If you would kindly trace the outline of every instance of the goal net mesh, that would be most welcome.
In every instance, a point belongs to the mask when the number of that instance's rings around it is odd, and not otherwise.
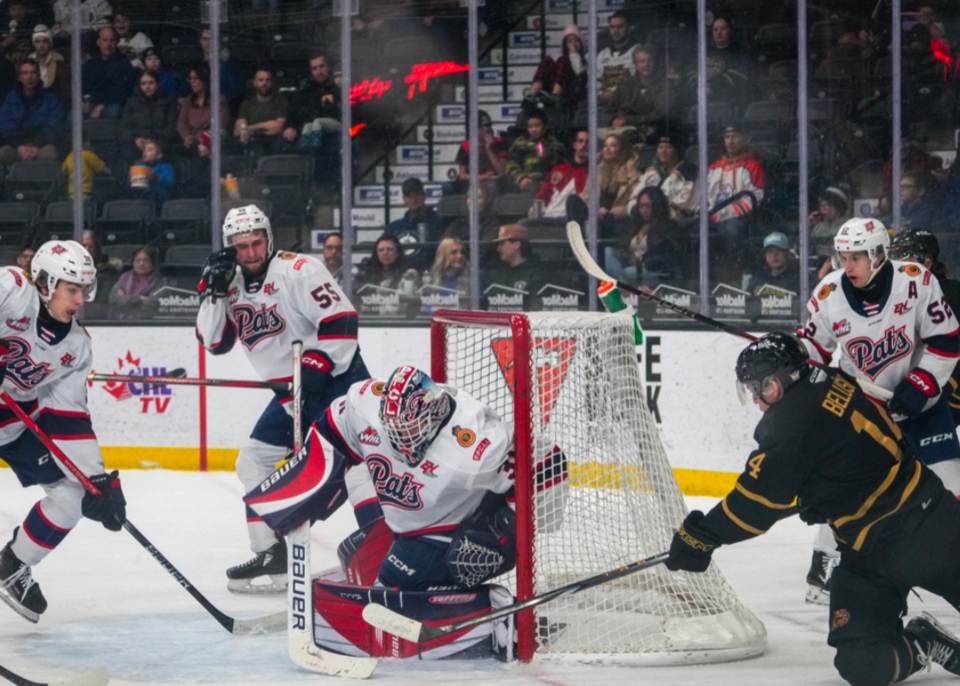
[[[673,534],[688,512],[644,398],[638,371],[632,321],[627,316],[583,313],[506,315],[446,312],[434,323],[434,373],[441,370],[446,382],[491,405],[504,419],[528,423],[529,441],[518,425],[517,461],[526,460],[532,468],[526,480],[518,464],[518,501],[526,498],[532,512],[532,535],[517,544],[532,551],[525,559],[520,550],[517,571],[496,581],[516,590],[528,574],[532,593],[541,593],[668,550]],[[742,658],[762,652],[767,637],[763,624],[743,606],[714,563],[705,574],[671,573],[661,565],[542,605],[527,630],[519,623],[521,660],[525,642],[539,653],[629,654],[651,663],[702,662]],[[528,413],[518,412],[518,378],[525,373],[529,380]]]

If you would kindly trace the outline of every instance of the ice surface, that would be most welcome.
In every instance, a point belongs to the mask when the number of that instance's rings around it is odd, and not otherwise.
[[[35,626],[0,605],[0,664],[31,679],[43,681],[62,679],[102,664],[110,671],[113,685],[205,684],[263,686],[303,682],[335,683],[336,679],[302,671],[286,658],[285,634],[236,637],[225,632],[127,533],[110,533],[94,522],[85,521],[33,572],[51,606]],[[537,660],[528,666],[472,662],[382,661],[372,681],[391,685],[549,686],[665,684],[681,686],[804,684],[843,684],[832,667],[833,651],[825,644],[827,609],[803,603],[813,531],[795,519],[780,523],[767,535],[718,552],[714,557],[744,603],[767,625],[769,643],[765,656],[737,663],[681,667],[645,667],[567,659]],[[226,591],[224,569],[249,557],[239,483],[233,474],[133,471],[122,474],[130,519],[212,603],[231,616],[247,618],[283,610],[284,598],[239,596]],[[22,489],[9,469],[0,469],[0,546],[42,493],[38,488]],[[352,517],[346,509],[327,522],[314,527],[314,571],[335,563],[335,545],[352,530]],[[910,596],[911,612],[932,611],[951,629],[960,631],[960,619],[946,603],[923,592],[923,600]],[[956,679],[936,666],[933,673],[915,676],[910,683],[945,683]],[[709,508],[715,500],[689,497],[690,507]]]

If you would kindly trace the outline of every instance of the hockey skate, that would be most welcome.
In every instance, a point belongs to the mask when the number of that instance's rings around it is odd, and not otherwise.
[[[286,544],[283,540],[279,540],[267,550],[257,553],[251,560],[228,569],[226,573],[229,579],[227,587],[232,592],[240,594],[255,594],[284,593],[287,589],[287,555]]]
[[[830,587],[830,579],[833,569],[839,562],[839,557],[830,556],[821,551],[814,551],[810,567],[806,579],[808,586],[805,601],[810,604],[829,605]]]
[[[929,670],[934,662],[955,675],[960,675],[960,640],[950,632],[932,616],[925,612],[918,617],[912,618],[905,628],[904,632],[916,648],[918,653],[917,658],[918,663]]]
[[[30,622],[37,623],[47,607],[47,602],[44,597],[39,586],[32,578],[30,566],[25,564],[18,559],[11,549],[12,540],[0,552],[0,599],[11,607],[15,611]]]

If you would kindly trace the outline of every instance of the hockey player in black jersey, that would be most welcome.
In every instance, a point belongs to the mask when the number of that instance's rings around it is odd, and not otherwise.
[[[855,686],[882,686],[898,682],[933,662],[960,676],[960,641],[926,613],[902,626],[909,589],[917,586],[944,597],[954,608],[960,606],[960,503],[946,490],[938,477],[917,459],[884,408],[867,398],[852,377],[841,371],[810,367],[808,353],[799,341],[786,333],[771,333],[751,343],[738,358],[736,372],[741,399],[754,401],[763,413],[754,435],[759,447],[751,453],[734,489],[710,512],[691,511],[674,537],[666,566],[673,571],[705,572],[716,547],[743,541],[766,532],[796,499],[804,522],[830,524],[841,552],[841,561],[833,572],[828,643],[836,649],[834,663],[841,676]]]

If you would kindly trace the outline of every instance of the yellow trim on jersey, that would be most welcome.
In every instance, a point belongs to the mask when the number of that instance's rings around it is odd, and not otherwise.
[[[908,498],[913,492],[920,478],[922,469],[921,465],[918,460],[916,463],[915,473],[905,488],[899,502],[895,508],[876,519],[862,529],[856,539],[853,546],[853,550],[858,551],[860,550],[867,535],[872,526],[886,518],[898,512]]]
[[[898,426],[892,419],[886,411],[883,407],[879,413],[885,421],[893,434],[897,440],[902,440],[902,433]],[[897,459],[899,460],[899,456]]]
[[[722,503],[722,508],[729,518],[738,526],[746,531],[756,535],[763,535],[767,530],[762,530],[747,524],[733,514],[728,506],[727,500],[725,497]]]
[[[774,503],[766,498],[757,494],[753,493],[742,486],[740,482],[738,481],[735,486],[735,490],[739,492],[749,499],[759,503],[769,508],[780,510],[787,509],[791,507],[793,503],[783,504]]]
[[[861,506],[855,514],[837,519],[833,522],[834,527],[838,529],[847,523],[861,518],[867,513],[874,503],[890,486],[896,477],[902,463],[899,462],[892,467],[884,481],[881,485]]]

